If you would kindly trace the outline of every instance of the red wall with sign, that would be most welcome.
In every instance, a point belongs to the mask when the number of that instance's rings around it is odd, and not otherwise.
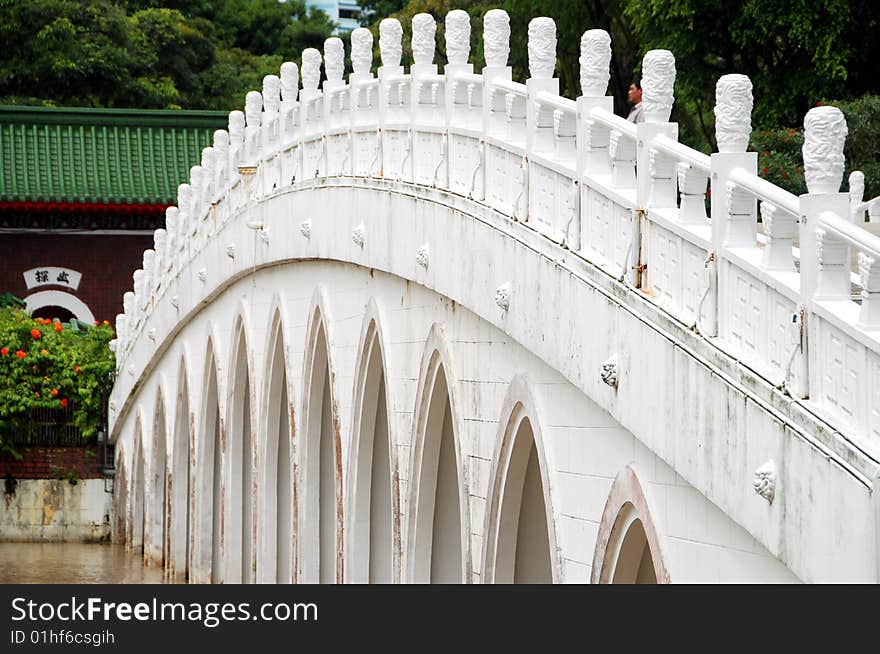
[[[0,235],[0,292],[7,291],[23,299],[30,294],[45,290],[59,290],[71,293],[88,305],[97,320],[106,320],[115,325],[115,316],[122,312],[122,295],[132,289],[132,273],[141,266],[143,251],[153,245],[153,233],[101,235],[84,232],[62,234],[29,233],[8,233]],[[78,289],[74,291],[61,285],[43,285],[27,289],[23,275],[25,271],[44,266],[56,266],[75,270],[83,274]]]

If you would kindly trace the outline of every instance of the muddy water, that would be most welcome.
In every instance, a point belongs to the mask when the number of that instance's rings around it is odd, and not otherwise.
[[[128,552],[120,545],[69,543],[0,543],[0,583],[164,583],[161,567],[145,568],[139,554]]]

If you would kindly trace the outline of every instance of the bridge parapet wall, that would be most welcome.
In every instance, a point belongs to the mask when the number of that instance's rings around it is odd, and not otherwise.
[[[433,63],[433,28],[429,20],[414,24],[413,47],[417,60],[407,73],[400,64],[400,25],[385,20],[379,36],[383,62],[375,79],[364,61],[370,52],[364,32],[353,34],[355,70],[346,84],[340,74],[338,45],[303,52],[301,69],[288,61],[277,78],[268,77],[262,91],[248,93],[244,112],[231,112],[228,132],[220,130],[167,215],[166,230],[157,230],[154,250],[148,250],[117,323],[118,380],[111,399],[111,426],[148,370],[156,350],[180,329],[179,320],[210,300],[224,271],[206,267],[201,255],[230,222],[247,221],[257,249],[285,235],[273,234],[259,217],[267,199],[291,189],[347,178],[378,179],[416,194],[430,187],[482,212],[490,210],[560,247],[560,255],[584,261],[663,311],[677,328],[690,330],[731,359],[752,370],[765,388],[775,388],[801,404],[844,444],[837,453],[869,479],[880,456],[880,298],[880,241],[855,223],[866,205],[855,195],[840,193],[846,125],[840,112],[828,106],[812,110],[806,120],[805,166],[810,193],[797,197],[759,178],[756,153],[746,152],[750,130],[751,84],[743,75],[723,76],[717,86],[716,124],[719,152],[707,156],[677,142],[677,125],[670,122],[676,66],[671,52],[651,51],[644,61],[645,122],[634,124],[614,115],[607,85],[611,38],[599,29],[586,32],[581,44],[582,96],[575,101],[559,96],[555,77],[555,27],[546,18],[530,24],[530,77],[525,84],[514,82],[506,58],[509,24],[503,11],[485,20],[486,64],[479,75],[467,61],[463,24],[447,31],[447,52],[455,53],[441,75]],[[224,244],[227,259],[241,258],[243,244]],[[343,237],[362,247],[364,235],[357,227]],[[312,218],[302,217],[295,229],[308,238]],[[319,89],[321,61],[328,78]],[[506,292],[500,286],[496,300],[502,307]],[[858,274],[851,267],[855,250]]]

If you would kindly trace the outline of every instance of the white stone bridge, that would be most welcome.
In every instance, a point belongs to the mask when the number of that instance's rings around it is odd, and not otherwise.
[[[361,28],[352,35],[353,71],[345,83],[341,40],[303,52],[301,68],[286,62],[217,133],[144,258],[117,322],[117,377],[110,403],[110,430],[117,447],[116,536],[176,578],[199,582],[504,582],[878,581],[878,509],[873,496],[880,452],[880,241],[861,226],[866,211],[856,173],[841,193],[846,122],[832,106],[809,111],[803,161],[810,193],[798,198],[757,176],[757,155],[748,151],[752,94],[747,77],[727,74],[717,82],[718,153],[706,156],[677,142],[677,125],[669,122],[676,69],[671,52],[651,51],[643,60],[644,124],[613,116],[608,84],[611,39],[599,29],[581,39],[581,96],[575,102],[558,95],[555,24],[541,17],[529,23],[529,80],[511,81],[508,14],[494,9],[485,16],[485,67],[475,75],[469,59],[470,27],[465,11],[450,12],[444,22],[448,64],[440,75],[434,63],[435,22],[427,13],[412,19],[414,65],[400,66],[402,29],[396,19],[382,21],[378,79],[371,72],[372,36]]]

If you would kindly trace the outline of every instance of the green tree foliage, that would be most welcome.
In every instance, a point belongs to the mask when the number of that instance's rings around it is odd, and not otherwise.
[[[753,82],[755,102],[753,124],[758,128],[799,125],[806,111],[823,97],[845,97],[877,90],[876,77],[870,78],[872,60],[865,57],[863,42],[867,39],[869,51],[876,51],[877,36],[865,28],[877,25],[880,9],[874,4],[832,0],[820,3],[803,0],[749,0],[733,3],[716,0],[629,0],[625,13],[631,22],[640,57],[651,48],[667,48],[675,54],[678,73],[676,84],[677,101],[688,116],[682,121],[688,129],[687,136],[704,149],[714,149],[713,119],[714,87],[719,76],[734,72],[747,74]],[[850,78],[858,82],[857,88],[849,85]]]
[[[101,408],[108,398],[111,382],[111,374],[115,366],[114,357],[107,344],[113,336],[113,328],[106,322],[94,327],[55,323],[45,320],[32,318],[23,310],[15,306],[0,307],[0,421],[12,428],[24,424],[33,409],[55,409],[72,408],[74,424],[88,437],[96,432]],[[10,446],[0,429],[0,451],[9,450]]]
[[[130,0],[120,3],[107,0],[29,0],[25,2],[0,1],[0,38],[6,47],[0,53],[0,102],[60,105],[157,108],[228,109],[239,105],[244,94],[259,84],[264,75],[277,72],[282,60],[297,58],[305,47],[320,47],[335,26],[322,11],[306,8],[304,0],[220,0],[212,3],[207,0]]]

